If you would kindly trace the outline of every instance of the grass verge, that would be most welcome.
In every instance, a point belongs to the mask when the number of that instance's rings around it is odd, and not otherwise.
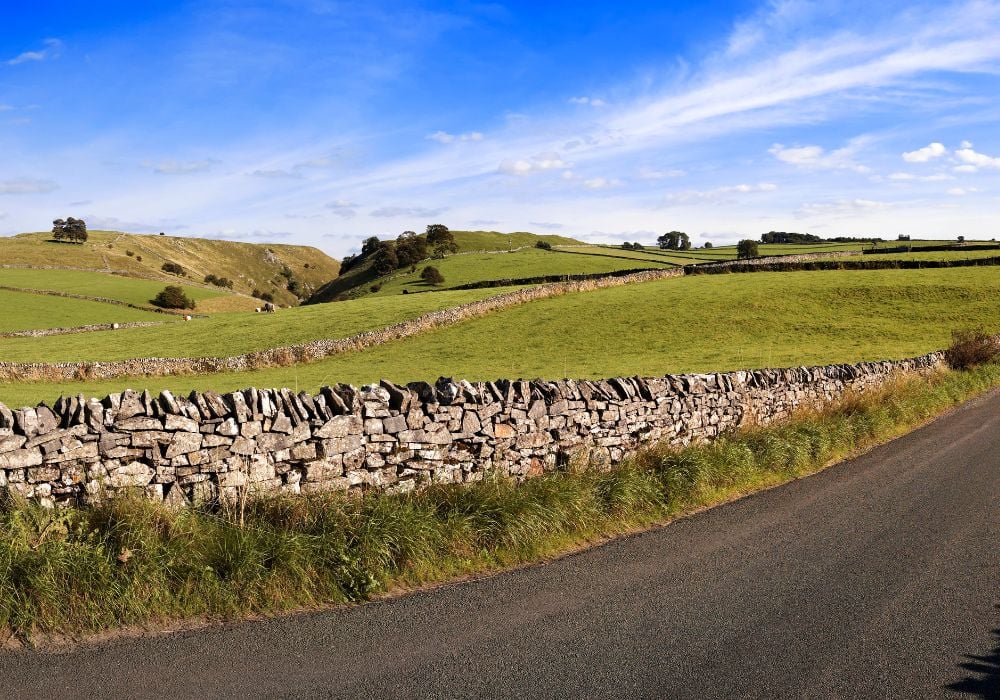
[[[946,372],[927,378],[908,378],[880,392],[851,396],[821,412],[801,414],[787,423],[744,430],[708,444],[674,450],[653,446],[611,472],[579,467],[520,483],[491,479],[464,487],[442,486],[411,495],[374,495],[358,498],[330,495],[250,499],[242,504],[174,512],[140,500],[121,500],[96,507],[53,511],[9,500],[0,511],[0,628],[28,644],[51,635],[79,635],[130,625],[155,625],[183,619],[218,620],[367,600],[379,594],[542,560],[606,538],[663,523],[684,514],[800,477],[899,435],[955,405],[1000,384],[1000,365],[994,363],[966,372]]]

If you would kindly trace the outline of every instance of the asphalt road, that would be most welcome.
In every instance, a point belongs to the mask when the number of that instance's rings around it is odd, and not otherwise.
[[[979,697],[1000,697],[1000,393],[995,392],[897,441],[817,475],[695,516],[658,530],[620,540],[546,565],[355,608],[89,646],[62,653],[15,652],[0,655],[0,695],[12,698],[95,697],[690,697],[940,697],[963,691]]]

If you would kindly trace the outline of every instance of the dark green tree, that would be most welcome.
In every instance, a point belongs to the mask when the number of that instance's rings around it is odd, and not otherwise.
[[[448,228],[449,227],[439,224],[427,225],[426,234],[427,243],[430,247],[434,258],[444,258],[447,254],[457,252],[458,248],[453,235]]]
[[[166,286],[152,301],[152,304],[162,308],[175,309],[195,309],[195,301],[186,296],[181,286]]]
[[[657,242],[661,249],[680,250],[685,250],[690,249],[690,240],[688,234],[680,231],[671,231],[658,237]]]
[[[436,267],[430,266],[426,266],[421,273],[421,279],[431,285],[438,285],[444,282],[444,278],[440,271]]]
[[[759,245],[757,241],[749,239],[743,239],[737,245],[737,253],[739,259],[745,259],[759,257]]]

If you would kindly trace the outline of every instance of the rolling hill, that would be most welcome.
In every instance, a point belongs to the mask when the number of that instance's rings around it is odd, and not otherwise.
[[[290,275],[301,284],[306,293],[337,277],[340,264],[316,248],[281,244],[259,244],[210,239],[132,234],[108,231],[90,231],[88,241],[82,245],[52,241],[50,233],[29,233],[0,238],[0,264],[5,268],[68,269],[165,282],[202,286],[205,275],[215,275],[233,280],[232,290],[209,286],[218,296],[249,295],[255,289],[271,293],[278,304],[293,305],[298,303],[296,296],[287,290]],[[173,262],[184,268],[187,276],[180,278],[160,269],[165,262]],[[254,306],[251,301],[233,304],[230,309],[217,301],[218,310],[236,310]],[[24,285],[42,290],[49,287],[36,285]],[[87,287],[102,286],[92,280]]]

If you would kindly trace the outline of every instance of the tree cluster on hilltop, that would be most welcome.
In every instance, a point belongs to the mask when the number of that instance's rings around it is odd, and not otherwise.
[[[814,234],[791,232],[771,231],[761,235],[761,242],[767,244],[817,243],[823,241],[820,237]]]
[[[403,268],[412,268],[418,263],[431,257],[440,259],[451,253],[457,252],[458,248],[453,235],[446,225],[439,224],[428,225],[424,234],[418,234],[412,231],[404,231],[394,240],[382,240],[374,236],[365,240],[359,255],[346,257],[341,264],[341,275],[364,260],[371,260],[377,274],[381,276]]]
[[[88,240],[88,234],[86,224],[84,220],[71,217],[64,219],[57,219],[53,221],[52,235],[55,240],[82,243]]]

